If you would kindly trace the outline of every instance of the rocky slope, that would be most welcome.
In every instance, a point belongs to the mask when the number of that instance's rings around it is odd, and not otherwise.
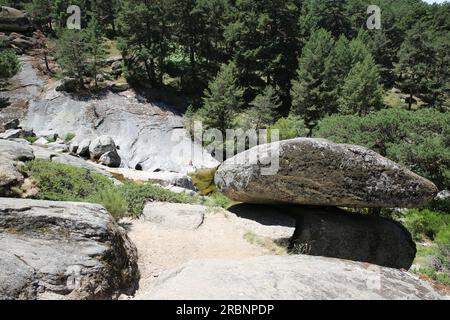
[[[142,169],[148,171],[173,171],[183,173],[204,167],[214,167],[219,164],[198,145],[192,143],[183,126],[183,119],[168,107],[144,102],[143,98],[131,90],[120,93],[114,93],[108,90],[96,97],[76,97],[66,93],[55,91],[60,82],[49,81],[41,78],[33,66],[33,58],[25,56],[21,58],[22,70],[17,76],[10,80],[11,85],[2,95],[10,98],[11,106],[2,111],[0,121],[3,125],[16,118],[21,119],[21,126],[26,130],[32,130],[36,133],[51,130],[56,132],[62,137],[68,133],[74,133],[78,142],[86,138],[94,139],[100,136],[105,135],[111,136],[119,147],[119,154],[125,167]]]

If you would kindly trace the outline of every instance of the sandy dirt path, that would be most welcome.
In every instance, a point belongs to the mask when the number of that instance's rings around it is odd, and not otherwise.
[[[250,243],[244,239],[245,229],[239,228],[232,224],[224,211],[219,212],[209,212],[205,217],[203,224],[196,230],[185,230],[169,228],[140,219],[136,220],[125,220],[121,223],[126,226],[130,238],[137,247],[139,259],[138,263],[141,275],[140,287],[133,299],[142,299],[155,283],[162,272],[178,267],[189,261],[197,259],[238,259],[273,254],[268,249]]]

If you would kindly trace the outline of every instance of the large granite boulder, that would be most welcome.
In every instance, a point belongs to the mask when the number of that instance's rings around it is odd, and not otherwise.
[[[14,141],[4,140],[0,139],[0,158],[7,159],[15,161],[26,161],[34,159],[33,149],[29,146],[25,144],[19,143]]]
[[[109,151],[105,153],[100,157],[99,162],[100,163],[104,165],[109,167],[116,168],[120,166],[121,164],[121,159],[117,152],[115,151]]]
[[[27,145],[12,141],[0,139],[0,196],[9,196],[12,188],[20,186],[24,180],[23,174],[19,171],[19,166],[22,161],[34,160],[33,150]]]
[[[29,19],[25,13],[19,10],[10,7],[2,6],[0,13],[0,31],[4,31],[23,32],[29,31],[32,27],[32,25]]]
[[[26,200],[0,198],[0,299],[45,299],[49,297],[59,299],[106,299],[118,297],[122,293],[131,294],[135,291],[139,275],[137,265],[137,253],[135,247],[129,240],[124,230],[118,226],[114,220],[104,208],[98,205],[79,203]]]
[[[409,270],[412,265],[416,255],[416,246],[410,234],[400,223],[379,217],[347,212],[336,208],[307,207],[299,206],[287,206],[283,207],[271,207],[274,212],[280,211],[289,214],[297,219],[297,226],[291,242],[291,249],[294,253],[345,259],[369,263],[393,268]]]
[[[190,262],[180,267],[165,273],[160,277],[154,288],[142,296],[143,299],[180,300],[336,300],[340,299],[375,300],[393,299],[400,300],[436,300],[445,298],[433,289],[431,285],[421,280],[412,274],[398,270],[350,261],[301,255],[303,256],[268,256],[239,260],[199,260]]]
[[[419,207],[431,201],[438,191],[433,183],[368,149],[358,146],[333,143],[327,140],[299,138],[255,147],[224,162],[219,168],[215,176],[215,181],[220,190],[233,200],[257,204],[278,203],[365,208],[401,207],[406,208]],[[265,164],[275,167],[279,160],[279,170],[268,171]]]
[[[109,136],[103,135],[93,140],[90,145],[89,150],[90,155],[92,159],[98,159],[104,154],[108,152],[117,152],[116,145],[113,139]]]

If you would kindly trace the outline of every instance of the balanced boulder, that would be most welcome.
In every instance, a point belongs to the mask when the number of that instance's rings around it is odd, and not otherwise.
[[[124,230],[120,227],[103,207],[91,204],[12,199],[0,198],[0,280],[0,299],[45,299],[50,297],[60,299],[108,299],[118,297],[121,293],[134,294],[139,276],[137,265],[137,253],[135,247],[129,240]]]
[[[434,184],[401,166],[368,149],[354,145],[337,144],[327,140],[299,138],[255,147],[224,162],[219,168],[215,176],[215,181],[220,190],[231,199],[242,202],[260,204],[281,203],[362,208],[377,208],[392,207],[415,208],[428,203],[439,192]],[[268,165],[279,170],[267,170]]]

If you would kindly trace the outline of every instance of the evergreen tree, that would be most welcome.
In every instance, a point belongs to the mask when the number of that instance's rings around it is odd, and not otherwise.
[[[168,17],[170,9],[166,0],[145,1],[131,0],[127,0],[119,13],[119,22],[122,35],[121,42],[123,53],[127,58],[126,64],[135,76],[139,77],[138,72],[143,68],[148,81],[152,84],[162,84],[168,56],[170,52],[170,44],[171,38],[168,29]]]
[[[370,111],[379,109],[381,106],[383,94],[382,86],[380,84],[380,77],[378,67],[371,56],[367,56],[363,62],[359,62],[354,66],[345,80],[342,90],[340,99],[338,101],[340,114],[350,114],[367,115]]]
[[[87,29],[84,30],[84,37],[88,47],[90,59],[90,70],[94,80],[96,88],[98,87],[97,77],[99,73],[99,69],[102,61],[106,56],[106,52],[107,53],[105,44],[100,24],[98,23],[96,19],[91,19]]]
[[[412,108],[413,96],[425,92],[427,75],[429,71],[429,63],[430,57],[433,57],[433,50],[430,41],[430,34],[424,30],[425,26],[421,23],[417,23],[415,27],[408,32],[407,36],[398,53],[398,57],[399,61],[396,67],[396,71],[398,79],[398,83],[403,89],[407,90],[410,96],[409,101],[409,111]]]
[[[294,115],[300,115],[305,119],[305,123],[311,132],[321,118],[331,111],[329,109],[331,95],[328,86],[329,70],[326,65],[333,48],[333,40],[331,34],[323,29],[321,29],[313,33],[303,49],[299,62],[299,68],[297,72],[297,79],[293,81],[291,93],[293,102],[292,105],[292,111]]]
[[[271,85],[265,88],[264,92],[256,97],[252,103],[250,103],[251,108],[248,111],[249,118],[250,118],[256,129],[264,128],[274,123],[278,113],[279,108],[281,107],[281,103],[279,98],[276,93],[275,89]]]
[[[289,0],[237,0],[236,5],[236,20],[227,26],[225,33],[228,45],[234,48],[234,61],[239,71],[240,83],[246,90],[245,97],[247,102],[252,101],[256,95],[262,92],[267,85],[276,88],[285,105],[289,104],[290,81],[295,77],[295,73],[299,49],[298,34],[298,13],[299,9],[295,1]]]
[[[347,35],[350,28],[350,23],[349,18],[346,14],[345,5],[346,1],[338,0],[305,0],[302,5],[302,12],[300,16],[300,26],[302,39],[304,40],[308,39],[311,33],[321,28],[330,31],[335,39],[339,38],[342,35]]]
[[[20,62],[13,50],[2,50],[0,53],[0,91],[4,88],[8,79],[12,77],[20,71]],[[0,100],[0,109],[6,107],[10,104],[8,103],[9,99],[1,97]]]
[[[232,63],[222,66],[217,76],[209,85],[207,90],[205,90],[203,101],[203,106],[199,111],[203,118],[205,126],[208,128],[214,128],[219,129],[223,134],[228,129],[232,128],[235,115],[242,103],[243,90],[238,86],[236,76],[236,66]]]
[[[353,63],[353,58],[350,46],[350,42],[343,34],[336,42],[334,47],[326,61],[325,66],[328,78],[324,79],[326,83],[325,87],[329,89],[330,98],[328,108],[330,114],[338,112],[338,99],[341,95],[342,86],[352,67]]]
[[[80,89],[84,86],[84,79],[85,75],[89,69],[89,48],[83,33],[79,31],[66,29],[62,33],[59,38],[56,45],[56,55],[57,61],[62,70],[62,74],[68,77],[78,79]]]

